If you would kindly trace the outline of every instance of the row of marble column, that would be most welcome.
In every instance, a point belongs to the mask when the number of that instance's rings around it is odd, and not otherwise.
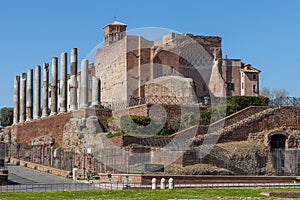
[[[58,57],[52,57],[51,74],[52,79],[50,84],[51,92],[50,115],[51,116],[69,111],[73,111],[78,109],[77,94],[79,90],[80,103],[79,108],[89,108],[88,95],[88,86],[89,64],[87,59],[82,60],[81,65],[80,83],[78,84],[77,77],[77,70],[78,61],[77,48],[71,49],[70,66],[69,95],[68,94],[67,65],[67,53],[61,53],[60,62],[60,74],[59,87],[60,91],[59,98],[59,106],[58,103]],[[35,86],[33,91],[33,69],[29,69],[27,73],[22,73],[21,76],[15,76],[14,81],[14,116],[13,120],[14,124],[41,118],[48,117],[49,113],[49,63],[43,63],[43,77],[42,88],[41,85],[41,67],[36,65],[35,72]],[[100,106],[100,79],[93,77],[92,80],[92,101],[91,106]],[[41,88],[43,89],[42,98],[42,107],[41,104]],[[70,105],[68,110],[68,97]],[[78,88],[79,84],[80,88]]]

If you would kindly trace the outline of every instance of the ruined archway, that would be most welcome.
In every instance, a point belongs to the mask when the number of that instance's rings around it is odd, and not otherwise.
[[[270,150],[272,157],[272,164],[275,170],[276,175],[284,175],[284,170],[285,150],[285,146],[287,137],[285,133],[277,132],[279,133],[276,133],[270,134],[269,139]]]

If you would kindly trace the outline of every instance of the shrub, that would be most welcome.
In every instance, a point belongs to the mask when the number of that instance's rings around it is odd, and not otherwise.
[[[119,136],[125,135],[124,132],[120,131],[119,132],[113,133],[110,132],[107,134],[106,135],[107,138],[111,138]]]

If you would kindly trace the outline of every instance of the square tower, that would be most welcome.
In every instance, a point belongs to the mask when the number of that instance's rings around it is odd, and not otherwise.
[[[122,39],[126,36],[126,29],[127,25],[123,23],[116,21],[113,22],[107,25],[103,28],[104,32],[104,46],[107,46],[113,43]]]

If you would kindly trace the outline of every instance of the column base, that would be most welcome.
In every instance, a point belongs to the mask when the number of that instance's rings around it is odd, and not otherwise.
[[[51,112],[50,115],[51,116],[57,115],[57,112]]]
[[[26,122],[31,121],[32,121],[32,118],[28,118],[27,117]]]
[[[84,104],[80,106],[80,109],[84,109],[90,107],[86,104]]]

